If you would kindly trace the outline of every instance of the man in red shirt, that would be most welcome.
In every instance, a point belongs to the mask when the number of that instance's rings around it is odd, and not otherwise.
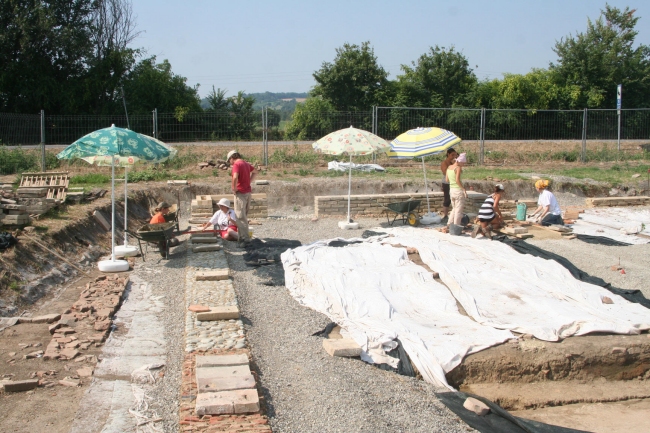
[[[243,160],[240,155],[236,150],[231,150],[228,154],[226,160],[232,167],[232,179],[231,188],[234,195],[235,195],[234,206],[239,237],[239,246],[250,242],[247,216],[249,208],[251,196],[251,183],[257,173],[253,165]]]

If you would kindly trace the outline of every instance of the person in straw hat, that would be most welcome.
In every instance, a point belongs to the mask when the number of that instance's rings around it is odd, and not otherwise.
[[[218,203],[219,210],[211,217],[209,221],[203,224],[202,230],[205,230],[209,225],[213,225],[215,230],[219,230],[222,239],[230,241],[236,241],[239,239],[238,232],[238,228],[236,222],[236,216],[234,211],[231,207],[230,201],[226,198],[222,198]]]

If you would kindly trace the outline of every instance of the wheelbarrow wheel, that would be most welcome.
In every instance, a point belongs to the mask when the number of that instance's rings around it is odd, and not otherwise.
[[[413,211],[410,211],[407,216],[407,221],[409,225],[414,227],[419,225],[420,221],[420,218],[417,212]]]

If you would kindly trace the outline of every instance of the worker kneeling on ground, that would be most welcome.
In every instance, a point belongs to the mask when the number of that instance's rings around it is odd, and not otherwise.
[[[540,195],[538,201],[538,207],[530,217],[531,221],[540,223],[542,226],[559,225],[565,225],[561,215],[561,209],[553,193],[548,190],[549,182],[548,180],[540,179],[535,184],[536,189]]]
[[[226,198],[222,198],[218,203],[219,210],[211,217],[209,221],[203,224],[202,230],[205,230],[209,225],[213,225],[215,230],[219,230],[222,239],[230,241],[237,241],[239,238],[235,212],[231,207],[230,201]]]
[[[474,239],[480,231],[484,237],[491,239],[492,237],[492,230],[500,228],[503,224],[503,218],[499,207],[499,203],[504,192],[504,186],[500,184],[495,185],[493,193],[487,197],[479,210],[478,217],[478,224],[475,224],[471,235]]]

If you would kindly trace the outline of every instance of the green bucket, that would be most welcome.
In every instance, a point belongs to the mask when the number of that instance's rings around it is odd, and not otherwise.
[[[516,219],[519,221],[525,221],[526,219],[526,215],[527,207],[525,203],[519,203],[517,204],[517,208]]]

